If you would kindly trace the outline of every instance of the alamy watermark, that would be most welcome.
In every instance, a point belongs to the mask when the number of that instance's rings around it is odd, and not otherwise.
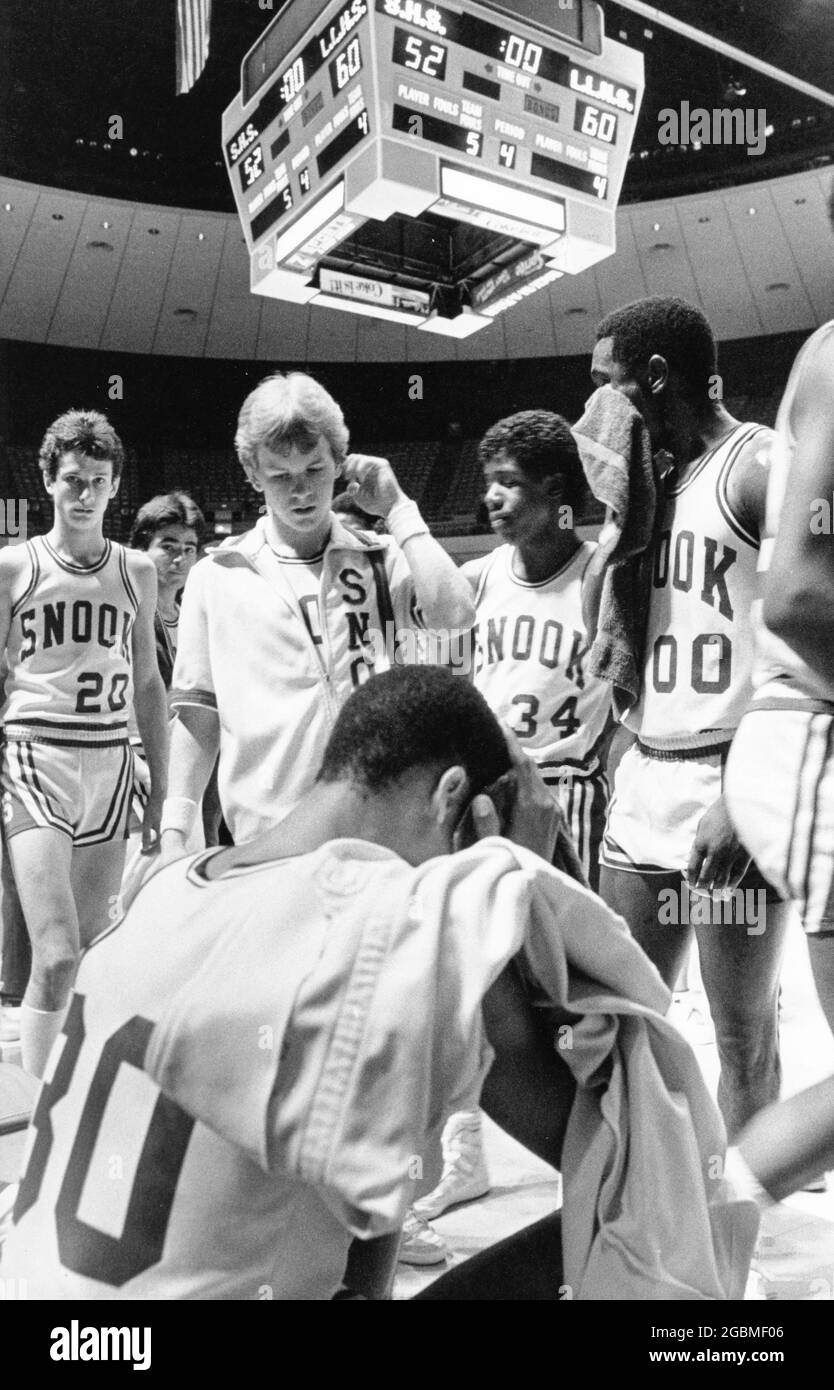
[[[0,545],[25,542],[28,534],[27,518],[28,514],[28,503],[25,498],[9,499],[0,499]]]
[[[147,1370],[151,1364],[151,1327],[99,1327],[83,1325],[77,1320],[71,1320],[68,1326],[57,1326],[52,1329],[51,1337],[50,1358],[54,1361],[121,1361],[132,1362],[133,1370]]]
[[[712,893],[696,892],[684,884],[679,888],[668,888],[659,890],[657,917],[659,925],[723,926],[728,925],[745,925],[749,936],[762,935],[766,929],[767,893],[765,889],[735,888]]]
[[[682,101],[679,108],[662,108],[658,114],[658,142],[662,145],[692,146],[696,148],[714,145],[745,145],[749,156],[761,156],[765,151],[768,134],[772,133],[765,108],[691,108],[689,101]]]

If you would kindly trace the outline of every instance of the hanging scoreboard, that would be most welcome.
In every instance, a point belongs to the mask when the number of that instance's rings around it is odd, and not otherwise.
[[[615,250],[615,214],[644,86],[642,55],[605,37],[601,8],[592,0],[517,0],[429,3],[425,0],[334,0],[318,7],[305,0],[290,0],[242,62],[240,93],[223,115],[223,152],[251,258],[251,289],[260,294],[363,312],[458,336],[486,327],[495,315],[564,274],[577,274]]]

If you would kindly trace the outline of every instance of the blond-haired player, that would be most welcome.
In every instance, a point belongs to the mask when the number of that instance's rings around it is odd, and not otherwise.
[[[416,626],[447,630],[470,629],[474,614],[469,586],[400,487],[387,459],[348,453],[348,432],[341,409],[321,384],[301,372],[268,377],[246,398],[239,416],[235,445],[248,479],[264,500],[264,514],[252,530],[221,545],[197,564],[187,580],[182,605],[171,701],[178,714],[172,735],[169,800],[163,819],[163,855],[181,854],[199,801],[219,751],[219,793],[224,816],[236,844],[249,839],[289,813],[312,781],[340,707],[352,690],[372,673],[408,657]],[[351,484],[360,507],[387,520],[388,536],[358,533],[344,526],[330,508],[338,475]]]

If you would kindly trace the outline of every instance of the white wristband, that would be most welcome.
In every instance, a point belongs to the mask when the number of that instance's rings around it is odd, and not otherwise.
[[[393,506],[385,519],[389,533],[401,548],[407,540],[419,535],[430,534],[429,528],[421,515],[416,502],[408,497]]]
[[[193,826],[197,811],[197,803],[192,799],[185,797],[167,797],[163,805],[160,827],[160,834],[169,830],[176,831],[187,837]]]

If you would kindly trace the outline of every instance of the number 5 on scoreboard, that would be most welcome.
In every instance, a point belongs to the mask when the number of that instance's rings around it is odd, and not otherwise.
[[[483,138],[480,133],[473,131],[468,131],[466,137],[466,152],[475,157],[481,157]]]

